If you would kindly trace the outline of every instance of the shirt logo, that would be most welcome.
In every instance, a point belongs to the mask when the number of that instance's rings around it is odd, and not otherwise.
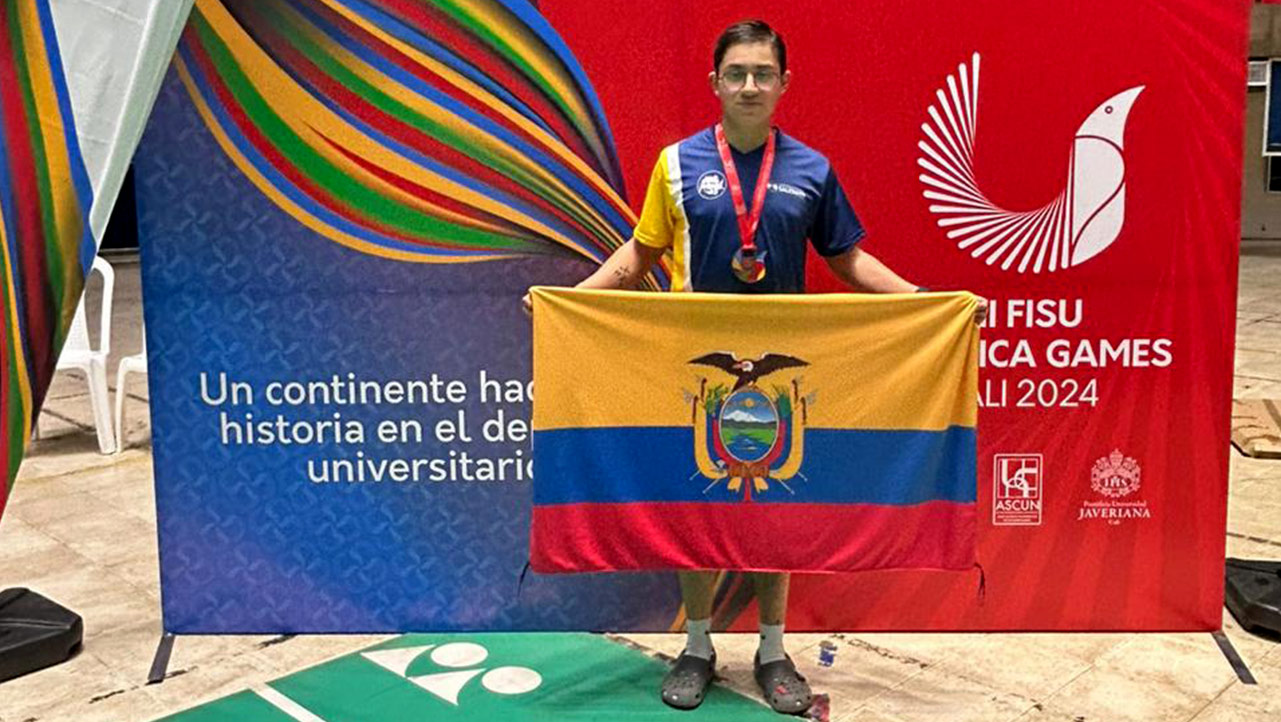
[[[804,191],[792,185],[785,183],[776,183],[772,182],[768,184],[768,189],[772,192],[780,193],[804,199],[807,197]]]
[[[973,168],[978,106],[979,56],[976,52],[968,69],[963,63],[936,93],[938,104],[929,106],[930,121],[922,126],[926,136],[918,145],[923,154],[918,159],[925,198],[930,201],[929,210],[952,241],[975,258],[1021,274],[1059,271],[1082,263],[1101,253],[1119,238],[1125,219],[1126,169],[1123,138],[1129,114],[1144,86],[1135,86],[1106,99],[1082,122],[1070,145],[1067,177],[1061,194],[1038,210],[1015,211],[996,206],[978,186]]]
[[[720,171],[708,171],[700,176],[697,183],[697,191],[700,196],[707,200],[715,200],[725,193],[727,186],[727,182],[725,177]]]

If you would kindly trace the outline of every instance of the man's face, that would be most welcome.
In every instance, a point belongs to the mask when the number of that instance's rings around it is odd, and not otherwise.
[[[782,74],[773,47],[769,42],[734,44],[727,49],[718,70],[708,75],[713,91],[721,101],[724,116],[729,120],[741,124],[752,125],[769,121],[781,96],[785,91],[790,80],[790,71]]]

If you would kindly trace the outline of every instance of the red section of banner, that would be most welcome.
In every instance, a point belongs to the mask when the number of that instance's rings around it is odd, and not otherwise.
[[[954,570],[973,570],[973,504],[930,502],[913,506],[797,504],[721,504],[699,503],[670,503],[571,504],[534,506],[530,566],[542,573],[696,568],[708,560],[722,568],[761,571],[787,569],[842,571],[899,568]]]
[[[968,575],[909,572],[796,578],[790,628],[933,629],[1215,629],[1221,621],[1229,417],[1235,308],[1248,2],[1196,0],[1038,4],[1013,0],[933,3],[908,12],[893,4],[810,2],[708,0],[693,14],[685,3],[606,0],[587,12],[570,0],[545,0],[539,6],[580,59],[610,118],[631,197],[638,202],[660,148],[717,121],[719,110],[708,84],[714,40],[725,26],[750,14],[771,22],[786,38],[793,81],[776,118],[780,127],[829,156],[869,233],[865,248],[912,282],[938,289],[965,288],[993,298],[993,317],[985,329],[979,447],[979,557],[987,576],[986,604],[979,605]],[[819,260],[812,258],[813,290],[837,288]],[[983,235],[980,222],[1022,224],[1018,233]],[[734,624],[748,629],[755,619],[745,612]],[[972,109],[973,136],[959,117]]]

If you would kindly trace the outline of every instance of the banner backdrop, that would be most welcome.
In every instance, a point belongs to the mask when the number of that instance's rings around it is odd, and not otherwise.
[[[713,41],[724,26],[749,15],[765,18],[785,35],[793,81],[780,106],[779,125],[830,157],[868,232],[865,247],[911,281],[937,289],[965,288],[993,299],[980,347],[978,557],[986,576],[986,599],[978,598],[978,573],[900,572],[798,576],[793,583],[790,629],[1212,629],[1220,625],[1247,3],[1200,0],[1032,4],[1008,0],[901,5],[813,2],[682,2],[408,2],[401,0],[198,0],[137,159],[166,630],[180,632],[359,631],[402,629],[667,629],[682,618],[672,574],[522,575],[529,521],[529,326],[518,301],[528,284],[572,284],[626,236],[660,148],[712,124],[719,112],[708,85]],[[717,599],[716,627],[751,628],[756,612],[738,574],[724,574]],[[813,290],[838,288],[812,258]]]

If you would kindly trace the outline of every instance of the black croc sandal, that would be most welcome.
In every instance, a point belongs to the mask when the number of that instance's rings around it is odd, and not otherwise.
[[[790,657],[760,665],[758,653],[754,661],[754,676],[766,700],[774,711],[785,714],[800,715],[807,711],[813,702],[813,694],[806,680],[797,670]]]
[[[663,702],[674,708],[686,710],[693,709],[699,706],[705,698],[706,690],[714,675],[716,657],[714,652],[710,660],[682,653],[664,679],[661,686],[661,697]]]

